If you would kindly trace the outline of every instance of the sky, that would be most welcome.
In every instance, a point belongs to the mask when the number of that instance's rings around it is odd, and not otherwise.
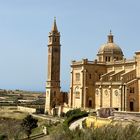
[[[121,47],[126,58],[133,58],[135,52],[140,50],[140,1],[138,0],[76,0],[0,0],[0,89],[18,89],[36,91],[45,91],[45,86],[47,78],[47,54],[48,34],[51,30],[54,18],[56,17],[57,26],[61,36],[61,90],[65,91],[69,91],[70,77],[70,65],[72,60],[82,60],[83,58],[87,58],[92,61],[92,60],[96,59],[96,55],[101,45],[107,42],[107,36],[111,29],[114,36],[114,42]]]

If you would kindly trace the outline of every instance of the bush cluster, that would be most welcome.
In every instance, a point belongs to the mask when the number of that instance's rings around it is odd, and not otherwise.
[[[69,126],[71,122],[72,122],[80,118],[88,116],[88,113],[86,111],[82,111],[79,109],[74,109],[76,110],[71,110],[66,113],[66,115],[67,119],[65,120],[63,124],[65,125],[63,126]]]
[[[124,126],[121,124],[111,125],[104,126],[97,128],[91,128],[79,129],[78,126],[75,130],[71,130],[67,129],[64,131],[61,129],[57,129],[60,131],[55,132],[52,136],[51,134],[52,140],[140,140],[140,129],[138,124],[134,123],[131,124],[127,125],[128,126]]]
[[[78,108],[79,109],[69,110],[66,114],[66,116],[67,118],[72,116],[73,115],[82,113],[80,112],[82,111]]]
[[[8,140],[7,136],[5,135],[0,135],[0,140]]]

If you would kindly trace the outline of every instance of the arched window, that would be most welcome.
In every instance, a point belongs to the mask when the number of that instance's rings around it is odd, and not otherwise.
[[[92,107],[92,99],[91,96],[88,100],[88,107]]]
[[[108,57],[108,62],[110,62],[110,57]]]
[[[91,79],[92,78],[90,73],[89,75],[89,79]]]
[[[80,73],[76,73],[75,75],[75,79],[76,81],[80,81]]]
[[[135,88],[134,87],[130,87],[130,93],[134,93],[135,92]]]
[[[130,111],[134,111],[134,107],[135,99],[131,99],[129,103],[129,105]]]
[[[107,61],[107,56],[106,58],[106,63]]]
[[[75,90],[75,98],[79,99],[80,98],[80,94],[79,87],[76,87]]]
[[[89,100],[89,107],[92,107],[92,100]]]

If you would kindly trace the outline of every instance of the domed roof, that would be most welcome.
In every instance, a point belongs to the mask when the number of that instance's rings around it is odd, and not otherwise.
[[[98,53],[99,54],[107,53],[116,54],[122,54],[123,55],[122,49],[116,44],[113,42],[113,34],[112,36],[111,31],[109,36],[108,34],[108,42],[107,43],[102,45],[99,50]]]
[[[98,54],[107,53],[112,53],[119,54],[123,54],[122,50],[121,49],[117,44],[113,43],[105,43],[107,44],[103,44],[100,48]]]

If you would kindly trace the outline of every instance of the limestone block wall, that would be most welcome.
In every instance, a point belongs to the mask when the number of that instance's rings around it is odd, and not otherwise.
[[[95,86],[90,86],[92,85],[88,86],[87,91],[86,103],[86,107],[95,108]]]
[[[137,64],[136,69],[136,73],[138,81],[138,88],[137,92],[139,96],[138,98],[139,100],[139,112],[140,110],[140,51],[135,53],[136,55],[136,60]]]
[[[112,106],[113,108],[117,108],[120,109],[121,107],[121,94],[119,89],[115,88],[113,89],[112,90]]]
[[[100,108],[101,102],[101,93],[100,89],[96,89],[95,98],[95,108],[96,110]]]
[[[17,107],[17,108],[19,111],[31,113],[35,113],[36,112],[36,108],[32,108],[20,106]]]
[[[117,117],[132,117],[130,116],[135,117],[140,117],[140,112],[131,112],[127,111],[127,112],[122,111],[118,112],[120,111],[114,111],[114,116]]]
[[[138,86],[138,81],[137,80],[133,82],[129,84],[128,83],[127,90],[127,96],[128,94],[127,99],[127,111],[130,111],[130,102],[133,102],[134,104],[134,111],[139,111],[139,101]],[[132,90],[133,88],[133,92]]]
[[[97,109],[101,107],[106,108],[111,107],[120,109],[121,107],[121,94],[119,89],[120,88],[115,86],[110,89],[106,87],[98,88],[96,88],[95,99],[95,108]]]
[[[102,107],[106,107],[104,108],[109,107],[110,107],[110,92],[107,88],[103,88],[102,91]]]
[[[77,85],[73,87],[73,96],[72,105],[75,109],[76,108],[82,107],[82,97],[83,99],[82,94],[82,90],[80,86]]]
[[[100,106],[99,105],[95,105],[96,103],[96,98],[95,100],[96,96],[95,98],[96,94],[95,96],[96,92],[96,88],[95,83],[100,80],[102,74],[106,73],[106,66],[104,65],[92,64],[94,65],[86,65],[85,68],[87,70],[86,73],[86,85],[87,89],[86,90],[86,107],[93,108],[95,109],[96,106]]]
[[[140,111],[140,78],[138,81],[138,87],[137,91],[139,98],[138,96],[139,104],[138,111]]]
[[[45,112],[47,112],[50,108],[50,94],[51,90],[50,89],[46,89],[46,97],[45,108]]]
[[[71,76],[71,85],[70,96],[70,100],[68,100],[72,103],[70,103],[73,108],[77,108],[82,107],[82,102],[83,96],[82,98],[83,92],[82,88],[83,80],[82,68],[81,66],[79,67],[75,67],[72,69]]]
[[[140,78],[140,52],[136,52],[135,55],[136,53],[136,60],[137,64],[136,69],[137,73],[137,77]]]

